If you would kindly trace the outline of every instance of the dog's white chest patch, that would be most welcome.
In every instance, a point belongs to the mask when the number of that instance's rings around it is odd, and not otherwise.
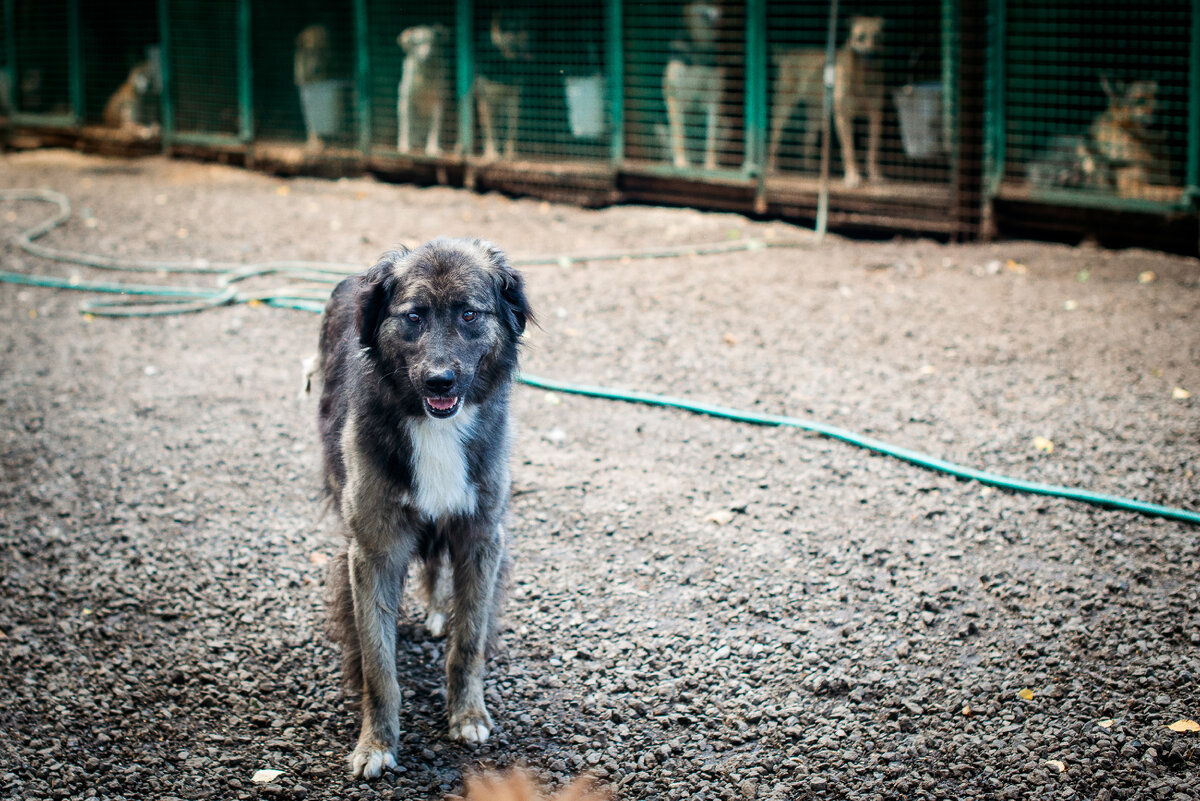
[[[409,500],[426,518],[433,520],[451,514],[471,514],[474,510],[477,502],[475,489],[468,475],[468,467],[463,441],[473,422],[472,410],[464,408],[454,417],[445,421],[428,418],[408,421],[407,428],[412,446],[411,462],[414,484]]]

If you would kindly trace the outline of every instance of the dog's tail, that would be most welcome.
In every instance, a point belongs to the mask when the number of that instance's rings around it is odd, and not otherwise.
[[[330,564],[325,593],[327,619],[326,632],[330,639],[339,644],[342,657],[342,683],[346,689],[355,692],[361,691],[363,684],[361,657],[361,645],[355,623],[352,592],[349,571],[349,560],[347,551],[344,547],[335,555]]]

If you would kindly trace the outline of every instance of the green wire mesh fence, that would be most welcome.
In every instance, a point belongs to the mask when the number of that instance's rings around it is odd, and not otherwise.
[[[1199,133],[1188,122],[1195,86],[1191,85],[1195,42],[1195,5],[1187,0],[1160,0],[1154,3],[1129,3],[1112,0],[1010,0],[1005,5],[1005,26],[997,44],[1002,59],[1001,86],[996,98],[998,150],[1005,155],[999,174],[1001,190],[1013,196],[1039,196],[1066,202],[1135,206],[1143,202],[1179,206],[1188,201],[1189,146]]]
[[[1005,198],[1118,209],[1191,211],[1200,159],[1200,33],[1195,0],[1132,4],[1108,0],[927,0],[840,3],[833,41],[835,89],[827,116],[822,102],[829,3],[812,0],[466,0],[398,3],[388,0],[0,0],[0,110],[9,128],[95,130],[167,147],[240,149],[247,162],[269,164],[272,152],[302,166],[331,161],[415,176],[418,165],[436,164],[428,179],[532,193],[576,185],[598,197],[665,201],[805,217],[816,208],[823,122],[829,120],[829,193],[834,219],[970,235],[979,225],[962,207]]]

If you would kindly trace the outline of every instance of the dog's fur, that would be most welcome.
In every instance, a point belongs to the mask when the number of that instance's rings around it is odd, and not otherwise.
[[[1169,169],[1160,138],[1153,135],[1150,127],[1158,110],[1157,83],[1151,80],[1140,80],[1114,88],[1105,77],[1101,77],[1101,84],[1108,99],[1108,108],[1096,118],[1089,129],[1089,146],[1101,172],[1099,180],[1093,182],[1115,190],[1120,197],[1148,198],[1156,192],[1150,187],[1169,181]]]
[[[496,247],[482,241],[437,239],[417,249],[388,252],[369,271],[343,280],[333,291],[322,323],[318,369],[324,381],[318,416],[326,486],[339,513],[348,545],[331,563],[328,591],[330,634],[342,647],[344,681],[363,693],[361,736],[350,760],[354,773],[371,779],[395,764],[400,697],[395,660],[396,619],[411,558],[423,561],[425,592],[431,603],[429,625],[435,635],[449,617],[446,665],[450,738],[476,743],[486,739],[494,725],[482,698],[485,651],[495,628],[497,607],[507,563],[507,536],[502,524],[509,497],[509,393],[518,355],[518,339],[532,316],[521,277]]]
[[[409,152],[414,139],[418,121],[428,126],[424,153],[437,156],[440,152],[440,134],[445,103],[450,91],[450,67],[447,50],[449,31],[444,25],[420,25],[405,29],[396,41],[405,54],[398,91],[397,115],[398,119],[398,150],[403,153]]]
[[[704,167],[711,170],[717,167],[717,143],[719,119],[719,107],[724,86],[724,70],[717,62],[717,27],[721,13],[716,4],[705,2],[690,2],[683,9],[681,34],[670,42],[670,53],[663,77],[663,93],[667,110],[669,139],[672,161],[675,167],[686,168],[689,164],[686,143],[687,118],[698,109],[704,117]]]
[[[158,106],[161,83],[150,60],[140,62],[132,67],[126,79],[107,101],[101,118],[106,126],[134,133],[146,139],[159,133],[158,117]]]
[[[502,117],[504,128],[504,158],[510,160],[514,158],[525,72],[532,57],[528,11],[516,8],[504,8],[493,13],[478,65],[479,73],[475,80],[474,87],[483,142],[485,160],[495,160],[500,154],[496,128]]]
[[[855,153],[854,122],[858,117],[866,116],[868,121],[867,175],[872,182],[882,180],[878,159],[881,139],[884,104],[884,82],[879,63],[883,47],[884,19],[879,17],[852,17],[847,41],[836,51],[833,102],[833,118],[841,149],[844,168],[844,183],[849,187],[858,186],[862,180]],[[785,126],[795,107],[804,101],[806,122],[802,142],[802,153],[805,169],[812,169],[821,123],[825,50],[818,48],[804,48],[780,53],[776,58],[777,73],[768,156],[768,170],[775,170],[778,165],[778,154]]]
[[[588,778],[577,779],[559,793],[552,796],[545,796],[525,771],[517,769],[503,775],[485,774],[470,777],[465,780],[465,795],[460,801],[608,801],[612,794],[605,789],[597,786]]]

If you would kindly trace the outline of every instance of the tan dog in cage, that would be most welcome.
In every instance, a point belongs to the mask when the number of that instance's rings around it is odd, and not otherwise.
[[[849,187],[858,186],[862,180],[855,153],[854,120],[865,115],[868,121],[868,137],[866,167],[869,180],[877,182],[882,180],[879,158],[884,102],[884,81],[879,62],[882,55],[885,20],[880,17],[852,17],[848,40],[836,51],[833,114],[844,166],[844,184]],[[805,102],[806,120],[802,142],[802,154],[806,169],[813,169],[821,123],[825,50],[820,48],[804,48],[779,53],[776,58],[777,74],[768,156],[768,170],[777,170],[779,150],[784,130],[791,113],[800,102]]]
[[[106,126],[135,134],[144,139],[157,136],[160,130],[157,120],[157,104],[159,100],[161,81],[153,63],[147,60],[133,66],[126,79],[107,101],[101,118]]]
[[[1161,137],[1152,132],[1150,127],[1158,110],[1157,83],[1151,80],[1140,80],[1114,88],[1105,76],[1101,76],[1100,81],[1108,100],[1108,108],[1096,118],[1089,130],[1089,148],[1096,170],[1101,172],[1099,184],[1116,190],[1120,197],[1150,199],[1170,199],[1167,195],[1178,197],[1180,188],[1161,186],[1169,181],[1169,165]]]

